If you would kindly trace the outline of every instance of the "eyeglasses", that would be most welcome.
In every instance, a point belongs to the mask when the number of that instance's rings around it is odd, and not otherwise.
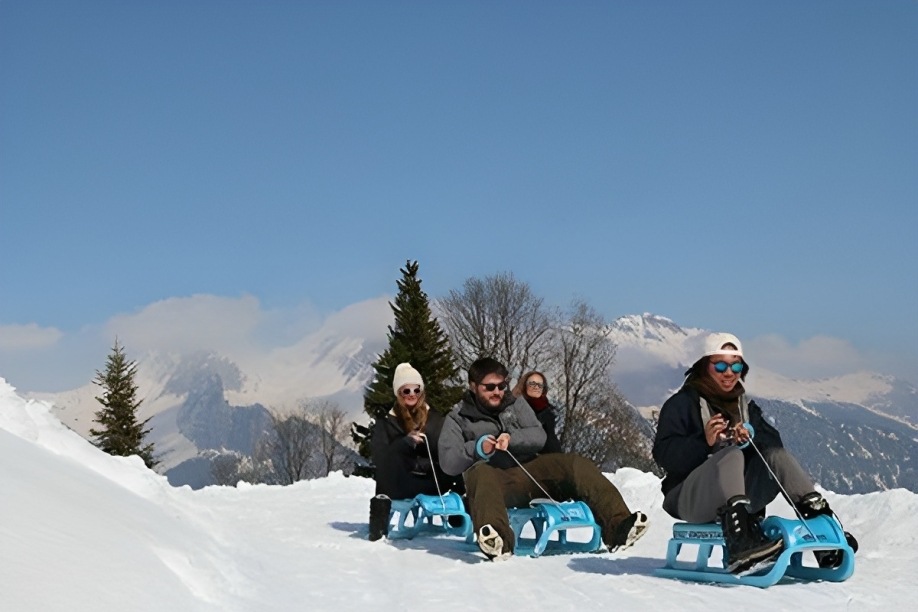
[[[744,364],[741,362],[736,362],[731,364],[723,361],[713,363],[715,370],[719,373],[725,373],[729,368],[733,373],[740,374],[743,370]]]
[[[489,383],[485,384],[479,383],[479,387],[480,386],[484,387],[487,392],[492,392],[496,389],[502,391],[506,390],[508,386],[507,382],[502,382],[500,383]]]
[[[527,381],[527,386],[533,388],[537,388],[541,389],[544,388],[544,384],[542,383],[537,382],[533,381],[529,381],[528,383]]]
[[[414,395],[419,395],[421,392],[421,388],[417,387],[419,388],[405,388],[401,390],[401,394],[405,396]]]

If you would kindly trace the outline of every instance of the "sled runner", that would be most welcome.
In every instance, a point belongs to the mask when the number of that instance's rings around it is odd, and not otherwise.
[[[449,492],[441,496],[420,494],[413,498],[401,500],[392,500],[390,512],[390,524],[388,539],[410,539],[421,533],[434,533],[460,536],[471,542],[473,538],[472,522],[465,510],[462,499],[456,492]],[[395,524],[391,525],[394,517]]]
[[[535,499],[530,502],[530,508],[509,508],[508,513],[511,527],[514,532],[516,542],[514,554],[519,555],[537,557],[546,552],[558,553],[595,552],[602,546],[601,529],[595,521],[592,512],[584,502],[575,501],[557,502],[547,499]],[[590,539],[586,542],[572,541],[567,538],[570,529],[590,529]],[[536,537],[523,537],[523,531],[527,524],[531,524]],[[551,539],[556,533],[558,539]]]
[[[808,519],[787,519],[779,517],[769,517],[762,522],[762,529],[769,539],[783,539],[784,548],[773,564],[744,574],[730,574],[722,563],[720,567],[708,565],[715,548],[719,548],[723,559],[726,554],[724,539],[720,525],[713,523],[676,523],[673,527],[673,537],[669,542],[665,567],[655,570],[657,576],[691,581],[710,582],[766,587],[774,585],[786,577],[804,580],[821,580],[840,582],[850,577],[854,570],[854,552],[846,539],[843,529],[835,518],[824,515]],[[803,564],[803,554],[807,551],[824,551],[838,550],[842,552],[840,563],[837,567],[818,567]],[[685,544],[696,545],[698,549],[694,560],[688,561],[676,559]]]

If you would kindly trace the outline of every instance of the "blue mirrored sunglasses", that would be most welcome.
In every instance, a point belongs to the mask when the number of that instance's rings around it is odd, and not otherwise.
[[[731,364],[723,361],[713,363],[715,369],[718,373],[722,373],[726,372],[728,368],[732,370],[733,373],[740,374],[743,370],[744,363],[740,362],[736,362]]]

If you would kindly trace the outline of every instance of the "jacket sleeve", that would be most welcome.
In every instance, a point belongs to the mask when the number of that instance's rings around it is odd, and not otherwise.
[[[455,407],[445,419],[439,436],[438,449],[438,454],[440,466],[445,473],[454,476],[461,474],[475,463],[477,459],[475,448],[477,440],[466,440],[457,415],[460,407]]]
[[[401,432],[397,432],[387,425],[387,420],[384,416],[377,419],[374,425],[372,437],[370,442],[371,454],[375,467],[376,493],[391,496],[398,496],[402,488],[402,484],[411,470],[413,448]]]
[[[541,452],[546,442],[546,432],[536,415],[523,398],[519,398],[501,417],[501,422],[505,430],[510,436],[509,450],[516,455],[535,454]]]
[[[439,442],[441,434],[446,418],[443,414],[435,410],[431,410],[425,430],[428,446],[433,454],[434,462],[433,469],[437,472],[437,477],[444,491],[449,490],[462,494],[464,493],[464,482],[461,475],[452,475],[445,472],[442,467],[439,456]]]
[[[778,431],[763,415],[760,407],[753,401],[749,401],[749,411],[750,421],[755,431],[754,441],[757,447],[762,448],[778,448],[783,447],[783,442]]]
[[[666,401],[661,409],[652,452],[654,461],[670,475],[686,475],[707,459],[710,449],[705,438],[703,428],[698,425],[700,417],[696,420],[695,415],[699,410],[688,393],[677,393]]]

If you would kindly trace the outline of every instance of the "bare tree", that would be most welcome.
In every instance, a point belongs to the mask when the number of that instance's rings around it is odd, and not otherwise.
[[[617,347],[608,337],[611,329],[605,319],[582,300],[574,300],[567,321],[553,331],[553,347],[549,369],[553,371],[553,388],[556,400],[560,403],[562,429],[558,437],[566,451],[585,454],[587,431],[598,407],[610,398],[610,386],[606,381],[614,361]]]
[[[216,485],[235,486],[241,481],[250,483],[277,484],[280,482],[275,474],[273,463],[268,457],[269,453],[265,450],[266,438],[262,438],[256,443],[254,456],[249,456],[233,451],[211,451],[204,454],[211,460],[211,473]]]
[[[309,409],[312,415],[312,420],[318,428],[319,448],[319,454],[322,464],[318,476],[326,476],[333,471],[344,469],[353,466],[353,460],[346,451],[351,443],[350,426],[346,413],[335,403],[327,401],[323,401],[319,403],[311,405]]]
[[[529,286],[506,273],[481,279],[471,278],[466,280],[461,291],[454,290],[437,304],[459,365],[464,368],[480,356],[491,356],[505,364],[514,377],[530,369],[544,371],[551,381],[554,399],[559,408],[558,437],[564,450],[584,455],[606,469],[628,465],[651,471],[656,468],[650,456],[650,434],[643,418],[620,394],[610,377],[618,346],[609,338],[613,325],[582,299],[575,299],[567,312],[557,313],[545,307],[542,299],[534,295]]]
[[[282,416],[272,412],[273,430],[265,435],[256,446],[254,457],[255,463],[270,462],[275,483],[285,485],[312,477],[310,465],[318,450],[318,437],[316,427],[304,414],[294,414]]]
[[[527,283],[518,280],[510,273],[500,273],[483,279],[470,278],[465,281],[461,291],[453,290],[436,305],[442,314],[440,318],[446,328],[458,366],[463,370],[479,357],[490,356],[504,363],[512,373],[518,374],[541,364],[547,355],[549,333],[553,325],[554,315],[544,306],[543,299],[535,296]]]
[[[654,463],[650,460],[646,433],[642,430],[640,415],[626,402],[612,382],[610,376],[617,350],[616,344],[610,340],[611,323],[581,299],[577,299],[572,304],[563,324],[553,331],[552,353],[546,369],[553,374],[553,389],[560,406],[559,439],[565,451],[580,453],[606,469],[629,465],[645,469]]]
[[[237,453],[224,453],[216,454],[216,451],[214,456],[210,457],[211,465],[211,472],[215,485],[234,486],[240,481],[240,469],[241,456]]]

